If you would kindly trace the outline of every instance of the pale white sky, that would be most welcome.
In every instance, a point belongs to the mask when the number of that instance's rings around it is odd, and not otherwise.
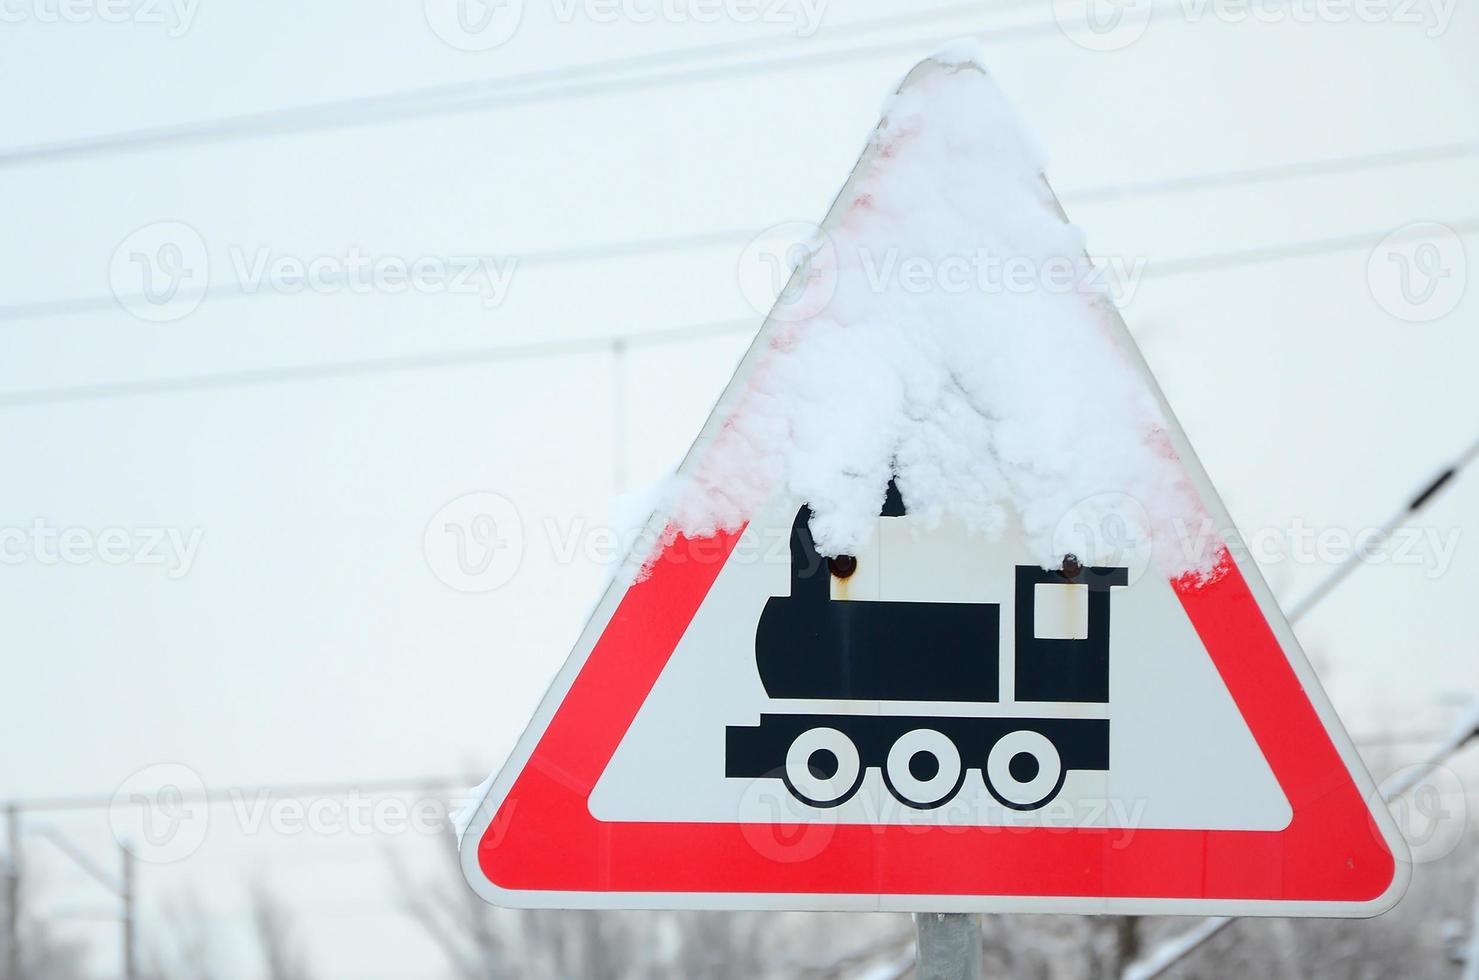
[[[1187,432],[1243,530],[1375,525],[1475,436],[1476,289],[1433,322],[1405,322],[1373,300],[1367,259],[1384,234],[1421,220],[1474,230],[1479,211],[1474,155],[1314,176],[1107,199],[1087,192],[1110,185],[1479,142],[1479,16],[1460,8],[1439,36],[1429,24],[1190,21],[1180,2],[1158,8],[1142,38],[1117,51],[1087,51],[1056,29],[1050,4],[951,5],[913,27],[849,28],[902,10],[882,3],[834,0],[810,39],[782,24],[602,23],[531,2],[509,42],[489,52],[463,52],[433,34],[420,4],[199,4],[184,31],[152,23],[48,23],[43,0],[6,0],[0,31],[0,126],[5,150],[153,127],[733,42],[749,46],[656,65],[672,80],[342,128],[11,163],[0,159],[0,308],[101,297],[81,313],[0,312],[0,527],[121,528],[135,545],[155,526],[199,537],[188,573],[172,578],[168,564],[0,564],[7,672],[0,688],[0,797],[112,792],[131,772],[158,762],[187,763],[209,785],[450,775],[496,767],[567,651],[605,579],[602,562],[557,554],[567,531],[609,523],[613,495],[658,480],[684,451],[750,338],[744,327],[632,350],[618,373],[605,350],[419,370],[17,406],[4,393],[610,336],[760,318],[742,295],[735,267],[748,236],[780,221],[820,219],[897,79],[942,36],[981,33],[993,72],[1047,150],[1054,184],[1096,254],[1148,261],[1125,314]],[[1445,575],[1431,562],[1362,568],[1299,631],[1353,731],[1435,728],[1442,698],[1477,686],[1471,576],[1479,482],[1471,473],[1425,513],[1423,526],[1458,544]],[[471,295],[216,295],[179,321],[151,324],[110,303],[110,259],[131,231],[164,219],[188,223],[206,245],[214,284],[233,279],[233,257],[498,255],[726,232],[704,247],[519,267],[496,308]],[[291,857],[287,888],[337,913],[305,920],[324,976],[399,976],[435,955],[394,910],[376,849],[340,838],[312,842],[339,876]],[[482,489],[508,497],[524,518],[525,560],[506,587],[479,596],[448,589],[423,558],[423,531],[447,502]],[[240,928],[242,866],[280,860],[261,840],[220,832],[189,860],[144,874],[153,901],[194,880],[228,931]],[[1216,270],[1177,268],[1190,258],[1348,237],[1351,247]],[[1329,566],[1281,560],[1264,568],[1281,600],[1297,599]],[[57,906],[107,904],[60,861],[47,861]],[[67,824],[86,847],[109,861],[107,821],[99,813]],[[109,957],[113,927],[78,926]]]

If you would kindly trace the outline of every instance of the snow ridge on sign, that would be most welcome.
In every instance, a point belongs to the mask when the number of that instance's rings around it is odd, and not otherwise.
[[[1162,542],[1159,558],[1171,576],[1212,571],[1211,549],[1180,548],[1176,525],[1196,527],[1203,514],[1182,478],[1157,401],[1115,345],[1106,279],[1087,258],[1081,231],[1065,221],[1043,176],[1042,158],[1004,97],[978,65],[934,73],[897,93],[807,264],[766,323],[764,357],[737,403],[720,406],[727,427],[671,499],[672,523],[684,534],[736,529],[778,491],[810,503],[818,549],[825,555],[852,553],[864,544],[892,475],[918,517],[934,522],[949,515],[994,539],[1017,514],[1033,554],[1046,566],[1072,551],[1091,565],[1114,559],[1125,537]],[[1091,533],[1111,523],[1121,534]]]

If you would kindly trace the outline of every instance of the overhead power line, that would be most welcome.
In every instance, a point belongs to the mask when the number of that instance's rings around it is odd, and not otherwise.
[[[0,409],[151,394],[195,391],[273,383],[345,378],[399,371],[464,367],[515,359],[581,354],[627,347],[638,347],[690,341],[728,333],[758,330],[760,319],[753,317],[588,338],[316,364],[210,373],[182,377],[69,386],[0,393]],[[1361,234],[1234,251],[1165,262],[1147,267],[1146,276],[1172,276],[1234,268],[1286,258],[1327,254],[1370,247],[1389,233],[1383,230]],[[1447,223],[1460,235],[1479,230],[1479,219]]]
[[[1175,177],[1123,182],[1090,187],[1063,193],[1063,201],[1073,203],[1094,203],[1154,194],[1187,192],[1319,176],[1334,176],[1422,163],[1466,159],[1479,155],[1479,142],[1465,141],[1390,151],[1383,151],[1332,158],[1290,162]]]
[[[1364,546],[1353,551],[1289,610],[1288,617],[1291,623],[1301,618],[1356,569],[1367,557],[1368,549],[1379,546],[1393,531],[1408,521],[1435,498],[1445,487],[1479,456],[1478,439],[1455,460],[1443,469],[1413,496],[1411,500],[1384,522],[1378,531],[1368,539]]]
[[[644,239],[533,250],[517,254],[471,257],[515,262],[517,268],[541,267],[595,261],[605,261],[703,248],[745,241],[754,236],[755,232],[745,229],[730,229],[721,231],[662,236]],[[59,315],[82,314],[117,309],[127,300],[144,302],[143,295],[124,297],[107,294],[0,306],[0,321],[31,319]],[[249,289],[246,282],[230,279],[212,283],[202,290],[177,294],[173,301],[244,298],[267,295],[283,295],[269,288]],[[375,288],[383,282],[372,273],[368,279]]]
[[[1458,143],[1335,159],[1301,161],[1213,173],[1099,185],[1063,193],[1063,202],[1074,204],[1121,200],[1151,195],[1240,186],[1306,176],[1346,174],[1395,166],[1479,155],[1479,143]],[[655,237],[646,239],[542,249],[490,257],[500,261],[513,258],[523,268],[592,261],[622,259],[748,242],[756,235],[754,229],[734,229]],[[116,309],[124,300],[111,294],[0,305],[0,322],[100,312]],[[178,296],[180,301],[198,298],[227,299],[279,294],[269,289],[250,290],[243,281],[222,280],[196,292]],[[1157,267],[1158,274],[1172,275],[1195,270],[1195,257],[1188,268],[1179,268],[1175,260]],[[1320,248],[1332,240],[1326,240],[1309,244]],[[143,301],[143,296],[127,298]]]
[[[358,97],[158,127],[139,128],[0,151],[0,167],[26,165],[129,150],[336,129],[445,114],[541,103],[634,90],[670,83],[688,83],[728,77],[744,77],[792,68],[868,59],[943,43],[959,33],[890,41],[851,48],[815,51],[809,43],[916,26],[924,22],[1048,5],[1042,0],[1006,0],[986,8],[980,3],[960,3],[839,25],[809,39],[789,35],[725,42],[651,54],[607,59],[581,66],[542,69],[472,82],[428,86],[389,95]],[[1056,19],[974,33],[991,41],[1051,34],[1060,30]],[[809,44],[807,50],[750,61],[712,64],[712,60],[797,44]],[[676,64],[676,70],[653,71]]]
[[[236,802],[244,797],[267,797],[277,799],[300,799],[343,796],[353,793],[384,795],[430,792],[467,786],[477,780],[463,777],[431,777],[379,780],[268,784],[193,791],[186,789],[179,791],[182,802],[218,804]],[[42,797],[12,800],[0,805],[5,809],[31,813],[93,810],[136,805],[151,805],[148,796],[122,802],[113,794],[93,795]]]
[[[1288,259],[1330,254],[1373,247],[1392,232],[1390,228],[1376,231],[1295,242],[1282,245],[1264,246],[1152,263],[1146,274],[1161,277],[1228,269]],[[1479,218],[1444,223],[1458,235],[1467,235],[1479,230]]]
[[[82,385],[0,394],[0,408],[126,397],[147,394],[178,393],[286,382],[298,382],[348,378],[396,372],[470,367],[503,361],[602,352],[622,344],[629,348],[696,340],[739,331],[754,331],[759,323],[755,317],[674,328],[600,337],[376,358],[285,367],[218,372],[183,377]]]
[[[87,137],[41,143],[0,151],[0,168],[166,146],[330,130],[439,115],[544,103],[635,90],[673,83],[689,83],[869,59],[904,52],[919,52],[955,39],[957,32],[909,38],[850,48],[803,52],[747,61],[683,67],[688,63],[761,51],[812,40],[784,34],[604,60],[577,66],[541,69],[472,82],[427,86],[385,95],[355,97],[163,126],[129,129]],[[921,26],[924,22],[1050,6],[1043,0],[1003,0],[987,8],[968,2],[842,24],[815,36],[823,43],[847,37]],[[1057,18],[982,30],[963,28],[969,34],[994,43],[1060,34],[1064,25]],[[1151,12],[1176,9],[1175,2],[1153,3]],[[668,65],[680,66],[673,71],[653,71]]]

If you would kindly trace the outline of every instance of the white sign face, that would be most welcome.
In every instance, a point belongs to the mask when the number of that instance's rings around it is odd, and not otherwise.
[[[982,604],[994,611],[996,634],[974,637],[967,653],[992,667],[1000,697],[986,704],[946,691],[940,701],[769,698],[757,670],[756,627],[771,598],[791,596],[788,538],[799,505],[787,502],[747,528],[589,797],[590,813],[599,820],[776,823],[822,821],[870,825],[1021,826],[1206,829],[1278,831],[1289,825],[1289,804],[1166,578],[1151,574],[1110,589],[1108,702],[1027,702],[1014,697],[1018,655],[1014,653],[1017,565],[1036,567],[1015,535],[988,542],[948,520],[931,529],[912,516],[879,517],[877,534],[847,579],[828,574],[829,601],[871,603],[886,615],[892,603]],[[854,716],[1107,720],[1110,769],[1068,769],[1057,792],[1038,809],[1009,807],[989,793],[982,774],[987,758],[960,758],[966,778],[950,797],[924,810],[889,792],[881,768],[866,767],[858,791],[836,806],[813,808],[787,791],[783,781],[726,778],[726,733],[729,727],[758,725],[764,713],[836,716],[839,730]],[[1089,586],[1050,583],[1030,587],[1034,638],[1087,640]],[[778,656],[806,658],[806,642],[798,639]],[[890,651],[907,662],[913,650]],[[766,769],[785,763],[777,756]]]

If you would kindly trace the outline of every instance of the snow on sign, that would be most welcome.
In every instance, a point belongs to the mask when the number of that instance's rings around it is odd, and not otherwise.
[[[1407,884],[1406,849],[1264,583],[1226,544],[1227,515],[1149,374],[1011,111],[969,50],[953,48],[921,64],[904,81],[824,224],[650,522],[651,539],[609,589],[513,754],[469,819],[462,840],[463,869],[476,890],[493,903],[531,907],[762,908],[1367,915],[1390,908]]]

